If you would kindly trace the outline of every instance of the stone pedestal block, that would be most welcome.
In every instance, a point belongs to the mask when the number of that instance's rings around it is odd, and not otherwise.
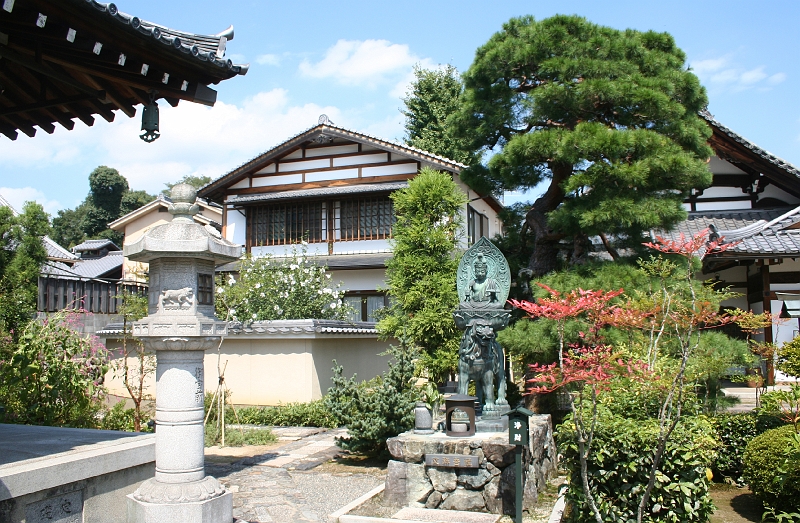
[[[132,495],[128,495],[127,517],[128,523],[168,523],[185,522],[198,523],[232,523],[232,493],[227,492],[217,497],[202,501],[178,503],[150,503],[137,499]]]
[[[389,462],[384,496],[388,502],[407,506],[511,514],[515,513],[515,446],[508,444],[508,432],[480,433],[467,437],[449,437],[440,432],[429,435],[422,435],[409,431],[387,441],[388,448],[394,459]],[[538,493],[556,472],[556,449],[552,434],[549,415],[534,415],[529,420],[529,441],[523,453],[523,473],[526,480],[523,496],[525,508],[534,505],[538,499]],[[470,455],[478,458],[479,468],[460,468],[425,465],[425,454]]]

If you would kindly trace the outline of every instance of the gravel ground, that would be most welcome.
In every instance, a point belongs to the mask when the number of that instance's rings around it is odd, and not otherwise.
[[[319,514],[324,522],[333,522],[327,516],[343,507],[355,499],[368,492],[384,482],[384,478],[366,474],[360,474],[340,473],[336,474],[316,472],[314,469],[306,472],[294,471],[290,472],[293,481],[315,513]]]

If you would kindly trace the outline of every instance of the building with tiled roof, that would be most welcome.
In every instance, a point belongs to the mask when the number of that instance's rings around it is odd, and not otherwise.
[[[671,232],[654,231],[653,234],[677,240],[683,234],[685,238],[705,231],[713,238],[734,245],[723,252],[707,254],[700,278],[714,280],[740,295],[727,301],[722,305],[758,312],[769,310],[776,315],[792,316],[786,322],[765,331],[763,340],[780,344],[790,340],[800,332],[800,310],[788,311],[785,306],[795,296],[800,297],[800,169],[758,146],[720,123],[706,112],[701,114],[713,130],[710,144],[715,153],[708,165],[714,176],[711,187],[693,193],[686,203],[689,217]]]
[[[33,137],[38,127],[51,135],[57,125],[72,130],[76,119],[91,127],[97,115],[111,123],[117,110],[132,118],[139,104],[148,105],[161,98],[174,108],[181,100],[214,106],[217,92],[209,86],[247,72],[248,66],[235,64],[225,56],[227,41],[234,39],[233,26],[215,35],[203,35],[171,29],[123,12],[113,3],[101,3],[94,0],[4,0],[0,5],[0,56],[4,65],[0,72],[0,133],[13,140],[21,133]]]
[[[309,253],[331,269],[332,278],[348,289],[345,299],[357,312],[354,321],[372,321],[376,310],[384,305],[385,262],[391,255],[390,241],[394,220],[393,205],[389,197],[392,192],[406,187],[424,166],[450,174],[470,202],[463,207],[466,226],[463,242],[465,246],[483,236],[492,237],[502,231],[502,223],[498,216],[503,204],[493,195],[479,194],[460,180],[459,173],[466,165],[410,146],[343,128],[332,123],[323,115],[317,125],[290,138],[214,180],[198,191],[199,195],[222,206],[222,232],[228,240],[245,245],[248,253],[282,256],[291,244],[307,241]],[[236,264],[229,264],[224,269],[235,269]]]
[[[168,197],[160,194],[156,199],[108,224],[110,229],[123,233],[126,242],[134,242],[147,231],[154,227],[168,223],[172,221],[173,215],[168,212],[168,207],[172,200]],[[222,226],[222,207],[215,203],[198,198],[197,203],[200,208],[199,212],[193,216],[194,221],[208,227],[212,227],[219,231]],[[141,262],[133,262],[126,259],[123,265],[122,278],[128,281],[134,281],[145,282],[149,264]]]

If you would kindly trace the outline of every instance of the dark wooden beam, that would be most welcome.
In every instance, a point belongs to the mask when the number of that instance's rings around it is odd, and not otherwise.
[[[106,94],[99,90],[93,89],[76,80],[70,76],[59,73],[52,69],[51,67],[44,63],[39,64],[33,59],[15,51],[6,46],[0,46],[0,57],[1,57],[36,72],[43,74],[48,77],[70,86],[79,91],[98,99],[104,99]]]
[[[83,101],[92,98],[88,95],[84,94],[77,95],[53,99],[21,105],[17,105],[16,107],[0,109],[0,115],[14,114],[64,105],[79,101]]]

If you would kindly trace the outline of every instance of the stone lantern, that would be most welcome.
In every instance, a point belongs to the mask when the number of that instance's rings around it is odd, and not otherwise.
[[[241,247],[222,238],[217,229],[194,222],[193,215],[197,213],[196,190],[188,184],[179,184],[172,187],[170,212],[175,216],[170,223],[154,227],[137,240],[124,246],[123,253],[132,261],[149,262],[148,316],[133,325],[133,333],[157,358],[156,419],[156,476],[144,482],[128,499],[128,523],[177,522],[230,523],[232,519],[232,494],[204,471],[204,355],[206,350],[216,348],[227,331],[227,324],[214,315],[214,272],[216,265],[236,260],[241,256]]]

